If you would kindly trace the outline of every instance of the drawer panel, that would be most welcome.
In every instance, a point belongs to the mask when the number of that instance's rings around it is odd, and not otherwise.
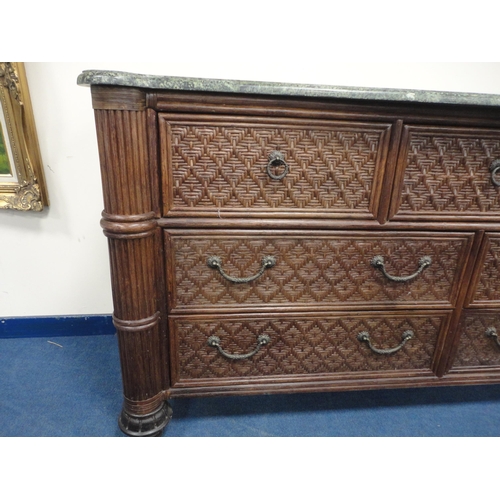
[[[483,240],[476,266],[474,274],[474,279],[469,292],[469,298],[467,302],[470,307],[485,307],[500,306],[500,233],[486,233]]]
[[[255,307],[306,308],[310,307],[342,308],[349,304],[370,308],[380,306],[435,304],[448,307],[454,303],[458,287],[473,238],[473,233],[396,233],[323,231],[319,232],[284,231],[224,231],[170,230],[165,233],[167,263],[171,277],[169,284],[169,308],[175,312],[199,310],[243,308],[252,311]],[[407,277],[421,270],[419,274],[408,281],[393,281],[371,263],[375,256],[383,256],[385,263],[385,270],[390,276]],[[275,258],[275,265],[264,269],[262,261],[267,255]],[[249,278],[255,276],[260,275],[248,283],[233,282],[228,278]],[[219,257],[220,268],[209,267],[209,258]],[[420,264],[423,257],[430,257],[432,263],[426,268]]]
[[[493,333],[500,335],[500,311],[488,310],[490,311],[469,311],[465,312],[459,327],[460,333],[459,345],[453,368],[500,366],[500,347],[496,341],[496,337],[490,335]]]
[[[246,216],[259,213],[267,214],[278,213],[280,217],[314,215],[320,210],[323,216],[345,216],[374,219],[376,215],[387,155],[391,124],[346,123],[333,121],[274,118],[253,118],[159,114],[159,120],[165,200],[164,214],[175,216],[197,215],[212,216],[229,215]],[[281,161],[272,162],[268,172],[269,156],[274,150],[282,153],[289,169],[287,174]],[[280,179],[273,179],[269,173],[278,177],[285,175]]]
[[[343,314],[287,315],[254,316],[200,317],[170,317],[170,326],[173,379],[173,385],[191,380],[231,378],[236,379],[254,377],[270,377],[373,372],[389,372],[409,370],[430,370],[438,335],[446,328],[448,315],[434,311],[409,315],[397,314],[366,313],[354,315]],[[372,347],[377,350],[401,348],[395,352],[386,354],[373,351],[366,341],[359,340],[358,336],[364,332],[368,332]],[[413,337],[403,343],[403,333],[411,330]],[[230,359],[233,355],[248,356],[242,359]],[[214,337],[221,350],[213,345]]]
[[[490,167],[495,160],[500,160],[500,130],[489,130],[454,128],[434,128],[419,126],[405,126],[397,170],[400,176],[396,181],[390,217],[396,219],[401,219],[443,216],[468,216],[472,218],[500,217],[500,188],[493,183]],[[500,176],[496,175],[495,179],[500,183]]]

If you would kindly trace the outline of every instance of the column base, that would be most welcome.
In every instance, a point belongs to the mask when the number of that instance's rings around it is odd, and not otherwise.
[[[158,409],[151,413],[143,415],[132,414],[123,409],[118,420],[119,428],[126,434],[133,437],[151,437],[160,436],[172,417],[172,409],[168,403],[165,400]]]

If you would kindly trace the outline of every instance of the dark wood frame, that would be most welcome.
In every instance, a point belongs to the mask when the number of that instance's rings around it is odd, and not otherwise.
[[[109,240],[115,324],[118,334],[124,390],[124,405],[120,420],[121,429],[129,435],[154,435],[160,433],[172,416],[167,398],[200,395],[246,394],[451,385],[500,382],[500,368],[450,370],[459,340],[458,325],[484,254],[480,249],[485,231],[500,233],[500,219],[496,216],[479,215],[459,219],[449,216],[393,218],[397,211],[397,195],[392,196],[394,186],[401,184],[402,174],[396,167],[403,161],[398,155],[406,124],[422,126],[500,128],[500,116],[497,108],[490,107],[422,104],[242,95],[152,90],[135,88],[93,85],[91,90],[97,130],[103,184],[104,208],[101,224]],[[170,350],[174,344],[170,336],[166,279],[172,277],[163,266],[171,257],[164,254],[164,232],[174,228],[229,229],[272,229],[378,231],[474,231],[475,237],[462,273],[455,305],[441,311],[448,318],[440,333],[431,369],[427,372],[393,373],[381,378],[375,372],[347,378],[335,375],[262,380],[256,383],[246,380],[171,387]],[[254,121],[277,117],[300,120],[312,117],[323,120],[351,120],[392,125],[384,181],[378,183],[376,219],[366,220],[332,217],[296,218],[283,213],[270,217],[236,215],[220,218],[209,211],[194,217],[188,212],[162,213],[165,202],[162,192],[165,180],[162,176],[158,114],[164,112],[224,116],[238,119],[251,116]],[[412,310],[420,315],[426,308],[418,306]],[[271,312],[278,315],[281,309],[275,308]]]

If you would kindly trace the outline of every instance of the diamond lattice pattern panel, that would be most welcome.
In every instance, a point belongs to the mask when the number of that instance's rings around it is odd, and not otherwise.
[[[493,338],[487,337],[485,333],[488,327],[495,327],[500,333],[500,315],[492,313],[482,314],[469,313],[465,315],[460,327],[461,335],[458,351],[453,366],[454,367],[491,366],[500,366],[500,349]]]
[[[196,123],[183,123],[167,122],[167,131],[170,166],[165,169],[170,179],[172,198],[170,208],[185,210],[258,210],[262,211],[285,210],[315,211],[319,209],[329,212],[369,213],[372,192],[377,169],[383,167],[378,160],[382,139],[389,126],[375,125],[337,125],[333,127],[297,127],[280,125],[272,126],[259,124],[238,126],[228,124]],[[282,151],[291,169],[283,180],[272,180],[266,172],[268,156],[273,150]],[[281,173],[283,167],[277,167],[275,174]]]
[[[489,169],[490,163],[496,158],[500,157],[500,133],[486,134],[471,133],[467,135],[457,132],[448,134],[443,132],[429,133],[413,130],[410,135],[406,162],[407,162],[401,197],[401,203],[398,214],[423,213],[427,212],[436,213],[480,213],[500,211],[500,190],[492,184]]]
[[[479,278],[473,298],[473,303],[496,301],[500,301],[500,235],[495,236],[487,235],[487,245],[488,245],[482,269],[481,268]]]
[[[212,319],[196,320],[176,319],[174,328],[179,350],[178,370],[179,380],[190,379],[332,373],[416,369],[429,369],[443,317],[429,315],[415,317],[381,318],[357,317],[302,319],[228,319],[222,320]],[[220,345],[227,353],[242,354],[250,352],[256,347],[258,335],[268,334],[272,341],[252,357],[244,360],[230,360],[224,357],[215,349],[207,345],[207,340],[212,334],[220,337]],[[391,355],[382,355],[372,352],[366,344],[356,339],[359,332],[368,330],[373,345],[378,348],[395,347],[401,343],[402,333],[410,328],[416,335],[399,351]]]
[[[174,255],[175,283],[173,307],[184,309],[200,307],[228,307],[240,305],[291,304],[368,303],[371,307],[376,303],[416,302],[439,302],[449,304],[459,272],[460,259],[467,247],[467,237],[416,237],[409,235],[398,237],[380,236],[357,238],[336,235],[330,238],[310,235],[301,237],[214,237],[172,237],[172,248],[167,249],[167,255]],[[243,284],[231,283],[207,265],[207,258],[214,255],[221,257],[223,270],[230,276],[242,277],[255,275],[261,266],[262,257],[269,255],[276,257],[277,263],[254,282]],[[420,258],[426,255],[432,257],[432,264],[412,281],[399,283],[391,282],[369,263],[376,254],[384,256],[388,273],[398,276],[406,276],[415,272]]]

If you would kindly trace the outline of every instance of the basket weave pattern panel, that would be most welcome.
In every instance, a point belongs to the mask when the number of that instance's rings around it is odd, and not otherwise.
[[[481,270],[473,300],[473,302],[486,301],[500,301],[500,276],[499,272],[500,260],[500,237],[489,237],[488,240],[489,246],[485,258],[484,264]]]
[[[492,338],[488,338],[485,334],[486,329],[493,326],[500,332],[500,315],[496,314],[469,314],[463,319],[460,328],[461,336],[457,355],[453,367],[482,366],[500,366],[500,349]]]
[[[414,238],[380,239],[316,238],[312,236],[300,238],[173,238],[173,252],[175,256],[175,306],[181,308],[208,306],[219,307],[255,304],[307,304],[341,302],[449,301],[458,270],[459,258],[464,250],[466,239],[438,239]],[[242,277],[254,275],[258,271],[263,256],[270,255],[277,257],[277,266],[266,270],[262,276],[255,281],[247,284],[234,284],[229,282],[215,270],[208,267],[206,261],[211,254],[221,257],[224,271],[231,276]],[[385,255],[386,267],[391,274],[401,276],[411,275],[417,269],[419,259],[426,255],[432,256],[432,264],[413,280],[403,283],[391,282],[369,264],[374,255]]]
[[[489,165],[493,159],[500,156],[500,138],[476,137],[459,137],[451,135],[432,135],[412,132],[410,139],[405,175],[401,197],[401,205],[398,213],[431,212],[470,212],[474,213],[500,210],[500,191],[491,184]]]
[[[369,205],[382,131],[350,126],[334,130],[326,129],[247,126],[177,124],[171,123],[170,128],[172,153],[171,162],[174,208],[251,209],[269,210],[276,209],[325,210],[369,213]],[[271,180],[266,171],[269,153],[274,150],[282,151],[290,168],[290,172],[282,181]]]
[[[352,318],[248,320],[212,320],[194,321],[177,319],[175,328],[178,340],[179,364],[179,379],[187,379],[332,373],[382,370],[429,369],[442,317],[424,317],[392,318]],[[269,335],[272,341],[251,358],[237,361],[225,359],[216,349],[207,346],[207,339],[212,335],[218,335],[224,350],[230,353],[244,353],[252,351],[257,343],[257,337],[263,334]],[[380,355],[372,352],[367,345],[357,340],[358,332],[368,331],[375,347],[394,347],[400,344],[402,333],[408,329],[414,330],[415,336],[399,351],[391,355]]]

